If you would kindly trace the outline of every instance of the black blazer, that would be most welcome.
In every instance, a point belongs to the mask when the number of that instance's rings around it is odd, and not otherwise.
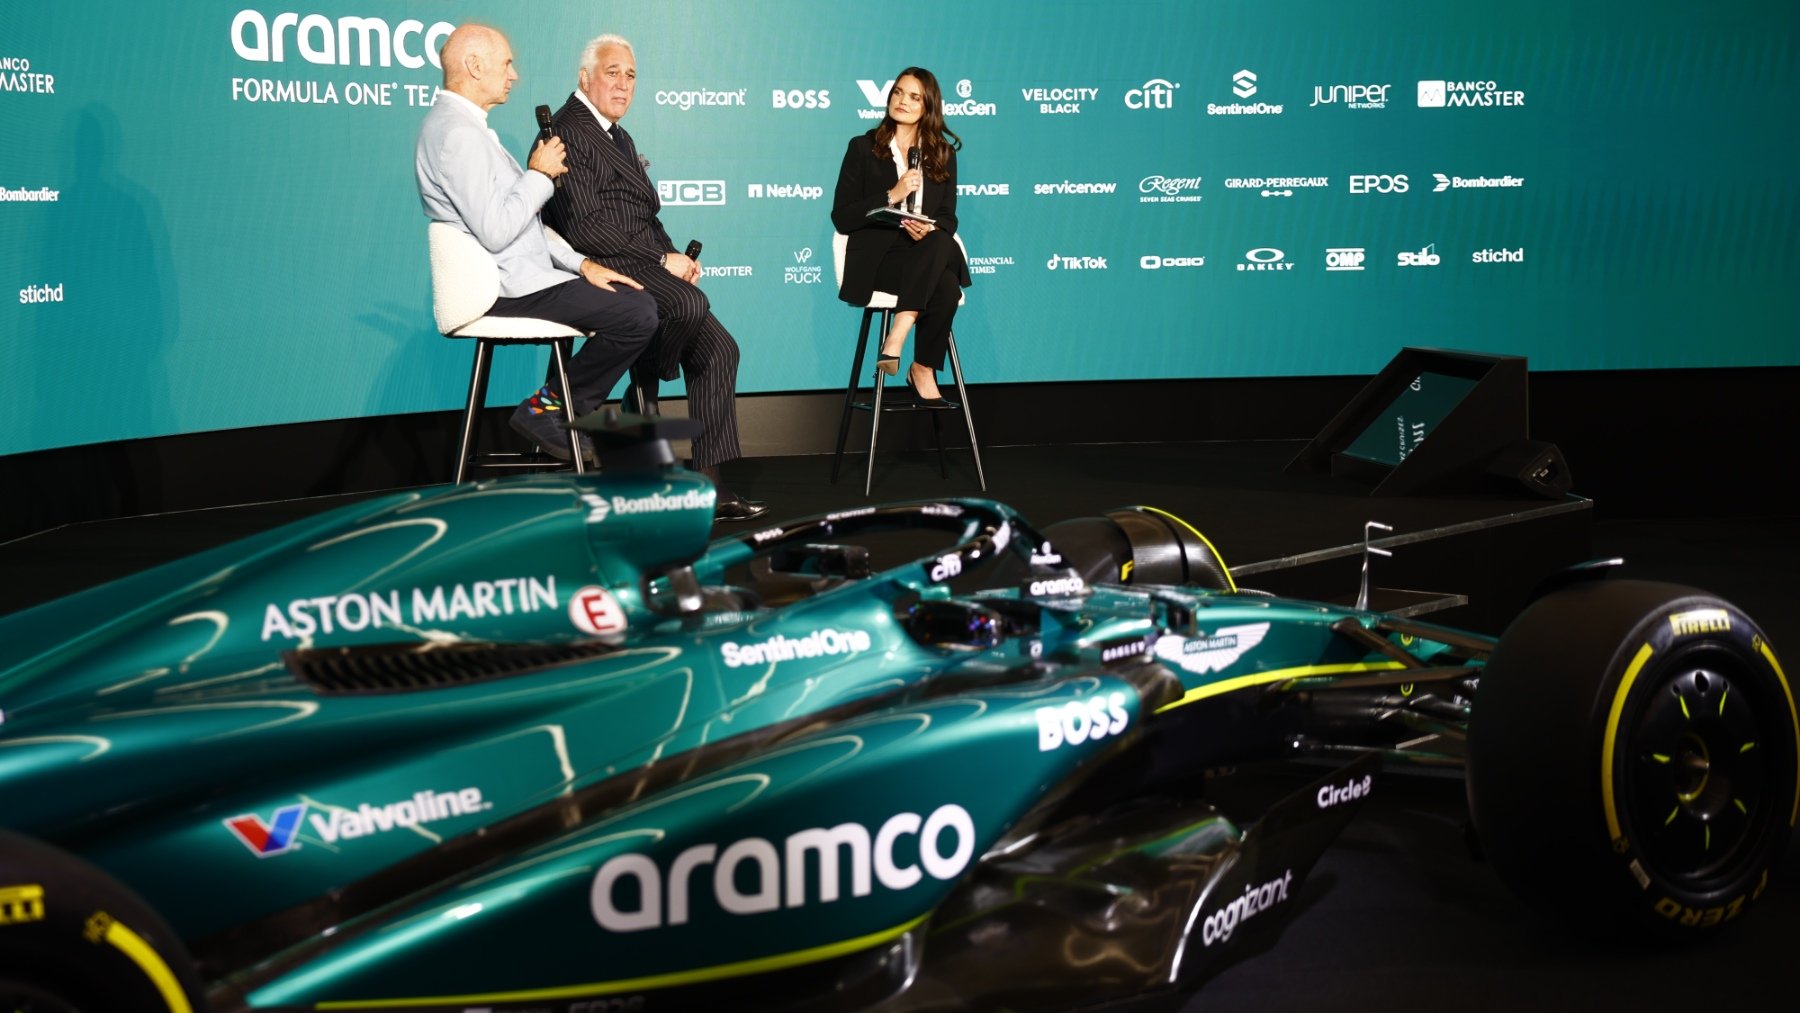
[[[565,142],[567,175],[543,210],[543,219],[580,253],[630,276],[645,263],[657,264],[674,247],[659,220],[660,198],[641,164],[605,133],[600,123],[584,103],[572,94],[553,119],[554,133]]]
[[[910,242],[898,225],[869,219],[866,213],[887,204],[887,191],[898,182],[899,172],[888,152],[877,156],[871,152],[875,130],[852,138],[845,153],[835,190],[832,220],[835,230],[849,237],[840,298],[852,304],[865,305],[873,292],[876,272],[886,253],[897,243]],[[940,183],[925,175],[918,206],[921,213],[936,219],[938,229],[953,236],[956,231],[956,154],[951,151],[948,178]],[[962,287],[972,285],[967,265],[959,250],[955,264]]]

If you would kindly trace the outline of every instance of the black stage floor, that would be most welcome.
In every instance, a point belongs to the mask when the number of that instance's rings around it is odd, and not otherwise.
[[[1299,442],[990,448],[985,455],[989,497],[1012,503],[1037,525],[1133,502],[1156,505],[1191,520],[1212,538],[1245,585],[1340,599],[1354,594],[1362,523],[1373,518],[1393,526],[1394,559],[1376,561],[1376,584],[1468,596],[1470,604],[1426,618],[1498,630],[1543,570],[1581,558],[1624,555],[1636,575],[1707,587],[1745,608],[1793,659],[1800,652],[1800,516],[1721,521],[1657,519],[1655,505],[1493,496],[1373,500],[1351,485],[1280,473]],[[1300,896],[1303,909],[1270,950],[1225,971],[1194,994],[1166,1005],[1178,1010],[1343,1010],[1443,1006],[1464,1010],[1577,1009],[1789,1008],[1789,953],[1800,934],[1800,847],[1790,848],[1778,882],[1751,915],[1703,946],[1663,951],[1567,933],[1561,911],[1532,909],[1514,898],[1464,847],[1462,786],[1459,778],[1393,778],[1314,870]],[[0,545],[0,615],[358,498],[332,497],[72,525]],[[842,485],[827,483],[828,457],[746,459],[728,467],[727,477],[742,494],[772,502],[771,520],[861,504],[862,458],[848,458]],[[939,477],[934,455],[883,455],[876,468],[876,500],[980,494],[967,451],[952,451],[949,479]]]

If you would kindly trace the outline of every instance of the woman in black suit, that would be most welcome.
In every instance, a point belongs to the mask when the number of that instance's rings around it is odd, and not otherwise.
[[[874,130],[850,140],[836,186],[832,218],[835,228],[849,237],[840,299],[865,306],[874,290],[895,293],[897,305],[892,327],[884,337],[875,367],[890,376],[898,373],[899,354],[916,322],[918,333],[907,381],[922,400],[941,400],[935,374],[942,366],[961,288],[971,284],[966,262],[955,240],[956,154],[962,143],[945,125],[941,93],[936,78],[923,68],[910,67],[899,73],[889,94],[886,115]],[[916,191],[918,212],[935,220],[935,224],[867,218],[869,212],[881,206],[896,206]],[[908,168],[910,151],[919,149],[918,168]]]

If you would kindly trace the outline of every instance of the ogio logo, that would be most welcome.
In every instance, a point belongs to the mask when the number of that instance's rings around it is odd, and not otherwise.
[[[1721,633],[1730,632],[1731,626],[1730,615],[1723,609],[1704,609],[1669,615],[1669,620],[1673,633],[1676,637],[1712,633]]]
[[[779,843],[753,836],[722,847],[708,842],[682,850],[665,872],[652,857],[639,853],[618,854],[600,867],[591,887],[591,908],[598,925],[611,932],[630,932],[689,923],[693,889],[709,890],[718,908],[731,915],[749,915],[839,901],[847,874],[850,897],[869,897],[877,883],[886,890],[902,891],[919,884],[927,874],[940,881],[960,876],[975,853],[976,835],[971,815],[960,805],[946,804],[925,817],[906,811],[887,819],[873,836],[865,826],[852,822],[798,831]],[[635,888],[625,892],[625,903],[636,908],[622,908],[615,893],[620,880],[635,880]],[[817,871],[809,884],[808,869]]]

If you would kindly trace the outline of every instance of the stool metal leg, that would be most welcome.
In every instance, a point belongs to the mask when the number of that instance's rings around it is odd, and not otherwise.
[[[453,483],[459,484],[463,483],[468,473],[473,450],[476,424],[481,410],[484,407],[492,345],[485,339],[477,339],[471,374],[469,394],[464,414],[457,461],[455,465]]]
[[[852,366],[846,389],[844,402],[840,415],[840,421],[831,474],[832,484],[837,482],[853,409],[854,398],[866,352],[870,320],[875,311],[865,308]]]
[[[885,376],[880,370],[874,372],[874,389],[871,416],[871,430],[865,478],[865,497],[871,494],[873,468],[876,452]],[[892,310],[882,310],[881,315],[881,328],[879,333],[884,336],[891,328]]]
[[[565,423],[573,417],[573,393],[570,388],[566,370],[566,349],[563,340],[552,341],[552,353],[562,394]],[[581,448],[578,431],[568,426],[569,443],[575,474],[585,474],[585,465]]]
[[[982,468],[977,437],[965,385],[956,343],[953,331],[948,336],[948,350],[959,402],[965,419],[981,490],[986,491],[985,476]]]

